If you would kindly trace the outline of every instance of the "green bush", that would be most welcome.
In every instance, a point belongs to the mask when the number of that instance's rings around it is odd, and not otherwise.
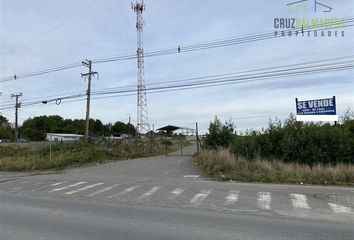
[[[231,151],[236,154],[239,154],[249,159],[253,159],[260,157],[263,159],[279,159],[285,162],[294,162],[304,164],[313,165],[319,163],[327,164],[348,163],[354,163],[354,121],[352,117],[343,119],[342,123],[335,126],[327,123],[309,123],[297,122],[292,114],[284,123],[278,120],[270,122],[267,128],[261,131],[255,131],[249,132],[244,136],[234,136],[231,146]]]
[[[195,162],[204,172],[208,176],[225,181],[227,180],[253,182],[278,183],[293,183],[298,184],[302,183],[309,184],[354,184],[354,165],[350,164],[340,163],[335,166],[326,164],[318,164],[311,166],[306,164],[292,163],[284,163],[283,161],[275,160],[263,160],[258,158],[253,160],[246,159],[242,157],[239,157],[229,151],[229,149],[219,149],[217,150],[202,150],[195,157]]]
[[[232,140],[234,132],[234,124],[230,121],[224,123],[224,124],[219,120],[217,116],[216,116],[213,122],[210,122],[209,128],[209,132],[206,136],[204,140],[204,146],[207,148],[212,149],[216,149],[220,147],[225,148],[229,147],[230,144]]]
[[[172,141],[168,140],[162,140],[161,143],[162,145],[166,145],[169,146],[173,145]]]

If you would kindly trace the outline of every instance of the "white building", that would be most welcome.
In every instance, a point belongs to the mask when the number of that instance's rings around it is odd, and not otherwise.
[[[122,140],[131,138],[131,135],[127,134],[113,134],[115,135],[111,135],[110,137],[105,137],[105,139],[113,141],[116,140]]]
[[[62,142],[73,141],[77,141],[84,137],[84,135],[73,134],[55,133],[46,133],[46,139],[47,141]]]

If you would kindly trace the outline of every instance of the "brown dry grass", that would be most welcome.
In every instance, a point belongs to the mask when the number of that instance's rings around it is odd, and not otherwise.
[[[49,147],[47,142],[45,146],[29,147],[15,147],[17,146],[0,147],[0,171],[20,171],[55,170],[61,170],[70,167],[82,166],[84,165],[102,163],[108,161],[121,160],[159,155],[165,154],[165,145],[157,141],[138,141],[134,142],[118,142],[111,145],[112,153],[107,153],[107,144],[89,144],[84,142],[57,144],[53,144],[52,150],[51,160],[49,154]],[[168,148],[168,152],[172,152],[180,148],[180,141],[173,141]]]
[[[318,164],[312,167],[305,165],[294,163],[287,163],[277,160],[271,160],[271,161],[259,159],[253,160],[248,160],[242,157],[236,156],[227,149],[222,149],[218,150],[203,150],[196,156],[195,160],[196,164],[202,168],[208,176],[211,176],[221,180],[228,180],[254,182],[275,183],[318,184],[345,184],[354,185],[354,165],[342,164],[338,164],[334,166],[328,165]]]

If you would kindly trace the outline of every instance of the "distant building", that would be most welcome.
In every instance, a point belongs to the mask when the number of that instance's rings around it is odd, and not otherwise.
[[[84,137],[84,135],[73,134],[57,133],[46,133],[46,140],[48,141],[59,142],[57,141],[62,142],[73,141],[77,141]]]
[[[120,140],[127,139],[131,138],[131,135],[127,134],[115,134],[117,133],[113,134],[109,137],[104,137],[107,139],[112,141],[116,140]]]

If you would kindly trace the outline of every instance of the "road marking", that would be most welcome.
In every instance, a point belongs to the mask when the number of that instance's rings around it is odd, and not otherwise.
[[[171,190],[172,198],[176,198],[176,197],[184,192],[184,189],[178,188],[174,189],[172,192]]]
[[[65,182],[60,182],[49,185],[51,186],[55,186],[60,185],[67,182],[68,181],[63,181]]]
[[[185,175],[182,177],[187,178],[199,178],[199,175]]]
[[[208,190],[210,191],[202,191],[194,196],[190,201],[190,203],[194,205],[198,205],[205,199],[206,199],[212,190]]]
[[[334,213],[341,214],[347,214],[352,212],[352,209],[349,207],[347,207],[339,205],[332,203],[328,203],[328,204]]]
[[[310,209],[310,207],[307,202],[307,197],[305,195],[301,194],[289,194],[291,195],[291,199],[293,207],[297,209]]]
[[[226,199],[226,204],[231,205],[235,204],[238,200],[239,191],[232,190],[230,191],[229,191],[225,199]]]
[[[39,182],[35,183],[35,186],[40,185],[45,183],[43,182]]]
[[[73,184],[63,187],[54,189],[49,191],[49,193],[63,190],[73,187],[87,183],[88,182],[78,182],[74,184]]]
[[[156,186],[152,188],[148,191],[142,195],[137,199],[140,199],[138,200],[143,199],[150,196],[162,187],[160,186]]]
[[[270,210],[271,198],[271,193],[269,192],[258,192],[258,198],[257,200],[258,208],[260,208],[264,210]]]
[[[107,198],[110,198],[108,199],[115,197],[123,195],[129,192],[131,192],[140,186],[134,186],[129,188],[128,188],[123,191],[116,194],[115,195],[107,196]]]
[[[59,182],[44,186],[44,187],[32,189],[31,192],[41,191],[50,187],[57,186],[67,182],[69,181],[62,181],[64,182]]]
[[[120,186],[122,184],[114,184],[114,185],[107,187],[92,193],[86,196],[91,197],[92,197],[98,194],[111,190],[116,187]]]
[[[104,184],[105,183],[98,183],[90,185],[89,185],[79,189],[67,192],[65,194],[69,195],[74,194],[81,191],[84,191],[91,188]]]
[[[286,190],[289,188],[285,186],[263,186],[263,188],[270,189],[279,189]]]

